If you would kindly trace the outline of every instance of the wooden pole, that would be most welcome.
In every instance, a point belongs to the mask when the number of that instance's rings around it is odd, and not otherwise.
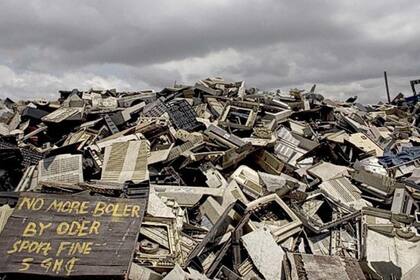
[[[389,91],[388,81],[387,77],[387,73],[388,72],[384,71],[384,75],[386,90],[387,95],[388,103],[391,103]]]

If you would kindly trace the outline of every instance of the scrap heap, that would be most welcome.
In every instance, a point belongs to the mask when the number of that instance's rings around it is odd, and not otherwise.
[[[177,85],[159,91],[119,92],[115,90],[61,91],[58,101],[41,101],[15,102],[9,99],[2,100],[0,112],[0,189],[0,272],[8,279],[25,274],[65,277],[97,276],[132,279],[292,279],[416,279],[420,273],[420,157],[419,104],[416,99],[400,96],[390,104],[362,105],[352,98],[344,102],[330,100],[315,92],[315,86],[309,91],[295,89],[287,93],[261,91],[255,88],[245,88],[244,82],[227,82],[221,78],[208,78],[190,86]],[[49,251],[31,244],[46,228]],[[72,231],[72,223],[62,225],[68,217],[77,222]],[[92,247],[80,241],[87,234]],[[103,219],[85,225],[81,222],[99,218]],[[143,211],[131,205],[129,201],[136,201]],[[54,257],[63,256],[62,263],[53,261]],[[111,266],[121,265],[119,274]],[[69,247],[79,243],[84,249]]]

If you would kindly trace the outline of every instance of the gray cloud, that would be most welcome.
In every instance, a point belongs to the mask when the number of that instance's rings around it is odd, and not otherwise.
[[[409,93],[408,80],[419,74],[418,62],[420,58],[420,32],[417,27],[420,3],[413,0],[389,1],[322,1],[236,0],[170,1],[166,0],[146,1],[36,1],[2,0],[0,6],[0,96],[10,96],[16,98],[35,96],[52,96],[60,88],[85,87],[115,87],[120,89],[161,88],[170,85],[175,81],[189,83],[197,79],[219,75],[231,80],[244,79],[248,85],[267,89],[279,87],[286,90],[292,87],[303,87],[315,83],[319,84],[319,90],[332,97],[341,98],[357,94],[364,102],[374,102],[384,98],[382,72],[386,69],[390,73],[391,90],[395,94],[401,91]]]

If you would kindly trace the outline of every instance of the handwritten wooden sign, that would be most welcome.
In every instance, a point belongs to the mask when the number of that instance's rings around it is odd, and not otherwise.
[[[136,243],[145,208],[145,201],[141,200],[85,196],[56,195],[24,192],[20,194],[19,201],[0,236],[0,273],[23,273],[64,276],[99,275],[124,275],[128,270]]]

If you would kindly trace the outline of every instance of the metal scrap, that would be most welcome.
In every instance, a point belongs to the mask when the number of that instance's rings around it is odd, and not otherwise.
[[[0,261],[1,279],[13,279],[23,274],[77,277],[107,275],[111,272],[124,279],[211,279],[228,280],[251,279],[416,279],[420,270],[420,106],[415,87],[420,81],[410,81],[414,97],[405,97],[401,94],[388,104],[363,105],[350,98],[344,102],[325,98],[314,86],[309,90],[267,91],[246,87],[244,81],[231,82],[218,77],[200,80],[192,86],[176,85],[157,91],[120,92],[116,90],[60,90],[58,100],[13,101],[9,99],[0,101],[0,249],[5,258]],[[97,218],[100,211],[110,215],[101,219],[115,226],[87,238],[95,244],[98,271],[79,270],[76,262],[61,268],[60,259],[53,265],[31,263],[30,258],[50,257],[49,253],[37,253],[35,245],[22,246],[18,256],[10,247],[24,237],[31,241],[31,226],[13,236],[15,221],[37,223],[37,217],[45,218],[51,209],[56,211],[51,220],[60,223],[74,218],[74,223],[86,223]],[[85,246],[79,233],[85,230],[81,225],[63,241],[57,234],[65,229],[57,226],[56,232],[48,232],[54,241]],[[137,217],[129,201],[136,201],[141,207],[142,224],[135,228],[124,217],[131,213]],[[100,267],[102,250],[108,254],[102,260],[115,258],[122,269],[116,273],[115,267]],[[49,208],[34,201],[21,202],[29,197],[48,197],[55,198]],[[97,203],[90,214],[81,207],[80,198]],[[75,249],[68,254],[82,259],[89,257],[89,250],[81,252]],[[29,206],[24,217],[17,215],[24,202]],[[125,256],[113,256],[109,248],[124,252]],[[16,269],[21,261],[24,269]],[[41,215],[36,209],[44,209]]]

